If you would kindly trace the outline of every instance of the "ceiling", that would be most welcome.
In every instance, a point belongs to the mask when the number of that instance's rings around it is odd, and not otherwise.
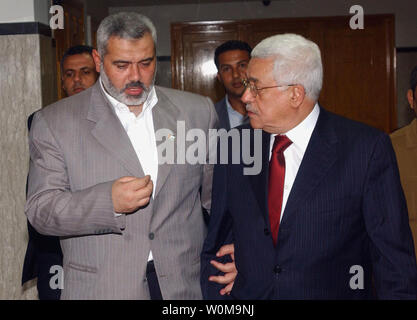
[[[102,0],[100,2],[102,6],[113,7],[136,6],[146,6],[165,5],[186,4],[203,4],[210,3],[233,2],[262,1],[261,0]]]
[[[224,3],[227,2],[263,2],[263,0],[80,0],[85,2],[87,6],[87,10],[88,14],[94,16],[98,19],[101,19],[108,15],[108,8],[113,7],[152,6],[165,5],[172,5],[195,4]],[[289,1],[287,0],[272,0],[269,2],[278,1]]]

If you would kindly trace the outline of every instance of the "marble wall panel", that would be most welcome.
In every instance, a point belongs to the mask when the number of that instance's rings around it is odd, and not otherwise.
[[[25,288],[21,288],[21,274],[28,237],[27,233],[26,216],[24,215],[25,189],[29,155],[28,151],[26,122],[29,115],[43,106],[56,100],[56,88],[54,72],[55,59],[51,39],[45,36],[37,35],[0,36],[0,170],[1,174],[0,179],[0,299],[37,299],[35,282],[29,283]]]

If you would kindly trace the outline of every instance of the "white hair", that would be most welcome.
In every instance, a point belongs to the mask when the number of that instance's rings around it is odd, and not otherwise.
[[[274,58],[274,78],[278,85],[282,85],[299,84],[303,86],[306,92],[306,96],[317,102],[322,87],[323,77],[323,70],[320,49],[315,43],[297,34],[281,34],[269,37],[261,41],[253,50],[251,54],[252,58]]]
[[[107,17],[101,22],[97,32],[97,43],[98,51],[103,58],[107,51],[107,46],[109,38],[113,36],[125,39],[141,39],[146,32],[150,33],[156,47],[157,40],[157,36],[155,27],[149,18],[141,14],[134,12],[120,12],[115,14],[114,14]]]

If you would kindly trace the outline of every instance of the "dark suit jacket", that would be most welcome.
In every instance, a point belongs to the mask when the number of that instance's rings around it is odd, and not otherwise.
[[[35,230],[28,221],[28,229],[29,239],[24,261],[22,276],[22,284],[32,279],[37,278],[37,287],[40,300],[59,300],[61,291],[60,289],[51,289],[49,282],[53,274],[49,273],[51,266],[56,265],[62,266],[63,260],[62,250],[60,246],[59,237],[42,235]],[[28,117],[28,130],[30,130],[34,113]]]
[[[227,130],[230,130],[230,124],[229,117],[227,109],[226,101],[226,97],[225,97],[214,105],[219,119],[219,128],[223,128]]]
[[[279,231],[277,246],[273,245],[268,217],[267,192],[270,134],[262,132],[262,171],[259,175],[249,176],[242,175],[244,164],[216,165],[214,177],[212,207],[208,234],[202,251],[201,282],[204,299],[220,299],[218,292],[220,287],[208,281],[208,276],[219,273],[209,263],[222,244],[231,240],[227,238],[232,233],[235,250],[235,259],[238,272],[231,294],[231,298],[242,299],[365,299],[369,298],[392,299],[417,299],[417,269],[411,233],[408,223],[407,209],[399,178],[398,170],[392,146],[387,135],[367,126],[341,117],[321,109],[317,124],[313,132],[286,205]],[[357,270],[350,267],[360,265],[363,270],[363,289],[351,289],[350,282],[361,283],[356,280],[360,275]],[[240,129],[249,129],[250,125],[243,125]],[[253,132],[251,128],[253,146]]]

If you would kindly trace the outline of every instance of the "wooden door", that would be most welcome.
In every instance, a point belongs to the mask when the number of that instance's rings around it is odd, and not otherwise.
[[[64,10],[64,30],[54,30],[54,36],[56,44],[56,55],[57,77],[58,99],[65,97],[65,93],[63,91],[61,83],[61,69],[60,62],[66,50],[72,46],[85,44],[85,39],[84,8],[83,4],[75,1],[56,1],[56,3],[63,6]]]
[[[221,85],[216,80],[217,69],[214,63],[214,52],[217,46],[230,39],[239,39],[238,27],[234,24],[223,24],[217,25],[211,24],[205,24],[189,25],[184,28],[180,25],[173,26],[172,33],[172,47],[174,48],[171,62],[174,87],[182,90],[194,92],[207,96],[215,97],[224,95],[224,91]],[[175,40],[181,38],[181,42]]]
[[[206,22],[176,23],[171,24],[171,44],[172,87],[208,96],[216,103],[224,96],[224,90],[216,80],[216,70],[213,70],[215,48],[224,41],[235,39],[246,41],[253,47],[263,39],[269,36],[280,33],[298,33],[318,43],[322,53],[324,72],[324,85],[319,101],[326,109],[355,120],[363,122],[390,133],[396,128],[397,120],[396,111],[394,23],[394,15],[374,15],[365,17],[365,28],[361,30],[351,30],[349,26],[349,17],[322,17]]]
[[[97,19],[93,17],[92,16],[90,20],[91,22],[91,45],[95,48],[97,48],[97,34],[98,28],[100,24],[100,20]]]
[[[328,19],[322,23],[322,28],[327,31],[318,38],[317,42],[322,50],[324,65],[324,72],[323,89],[319,100],[329,110],[349,118],[363,122],[389,133],[397,128],[396,96],[395,77],[395,63],[394,20],[392,16],[371,16],[365,18],[366,27],[362,30],[353,30],[345,27],[349,23],[348,18],[343,19]]]

